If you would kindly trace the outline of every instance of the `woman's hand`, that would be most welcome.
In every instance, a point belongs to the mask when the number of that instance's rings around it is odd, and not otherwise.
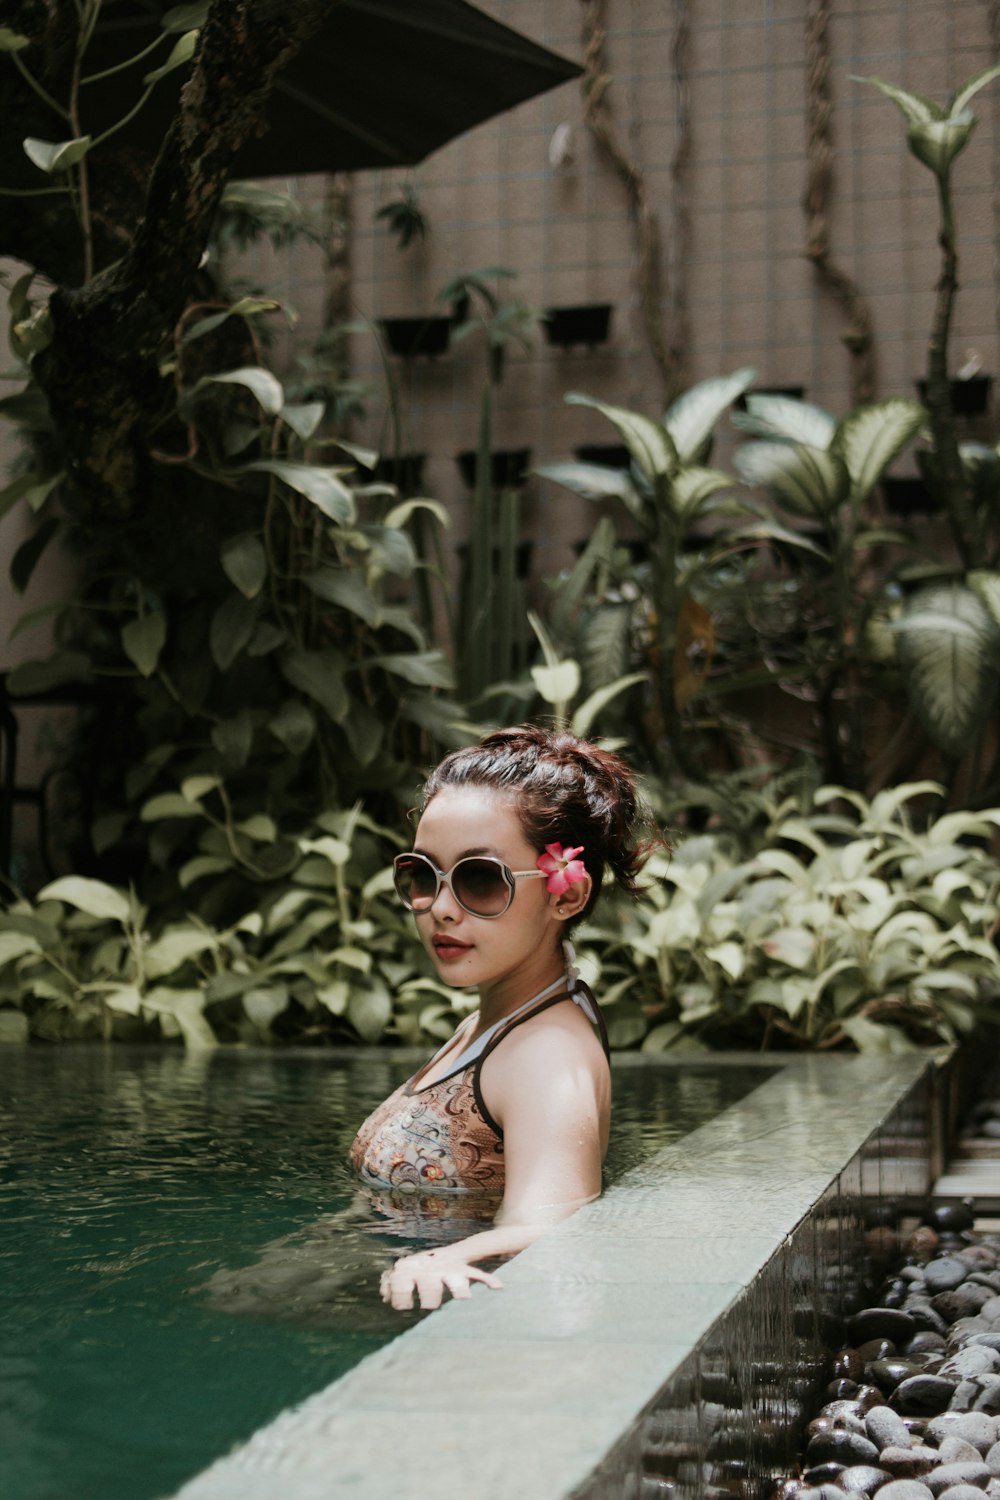
[[[392,1269],[383,1273],[380,1283],[381,1299],[397,1310],[413,1309],[415,1293],[421,1309],[435,1309],[441,1305],[446,1289],[456,1299],[467,1299],[471,1296],[470,1283],[479,1280],[494,1289],[502,1289],[502,1284],[496,1276],[482,1270],[465,1260],[463,1256],[449,1256],[448,1251],[432,1251],[406,1256],[396,1261]]]

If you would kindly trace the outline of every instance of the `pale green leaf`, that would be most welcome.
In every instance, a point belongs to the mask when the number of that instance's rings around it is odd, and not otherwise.
[[[299,700],[291,699],[285,702],[268,722],[268,729],[285,747],[292,756],[299,756],[305,752],[312,740],[316,729],[316,721],[308,707]]]
[[[215,946],[215,939],[212,934],[191,926],[176,926],[165,930],[163,934],[146,948],[144,959],[145,970],[148,978],[154,979],[162,978],[172,973],[193,958]]]
[[[246,647],[253,633],[257,617],[257,607],[256,602],[238,593],[225,600],[214,612],[209,628],[209,644],[212,657],[220,671],[226,671]]]
[[[944,120],[936,121],[911,126],[906,138],[913,154],[937,176],[943,179],[947,174],[955,158],[967,145],[976,124],[975,118],[969,113]]]
[[[740,978],[745,967],[746,953],[742,945],[732,941],[726,941],[705,949],[705,957],[721,967],[730,980],[734,981]]]
[[[843,459],[851,478],[851,499],[856,504],[863,503],[889,465],[917,434],[926,419],[926,412],[919,402],[897,398],[855,407],[838,427],[828,450]]]
[[[260,367],[248,366],[218,374],[202,376],[192,390],[198,391],[212,385],[238,385],[250,390],[267,416],[276,416],[281,412],[284,401],[284,392],[281,383],[271,371]],[[248,466],[255,469],[261,465],[256,464]]]
[[[124,893],[98,880],[79,876],[64,876],[46,885],[38,894],[37,901],[55,900],[63,902],[96,918],[114,920],[124,924],[130,917],[130,902]]]
[[[190,1050],[206,1050],[218,1046],[217,1039],[204,1016],[205,994],[202,989],[180,989],[159,985],[144,996],[143,1007],[164,1019],[171,1019]]]
[[[308,442],[314,435],[323,417],[326,404],[322,400],[299,404],[285,404],[281,412],[281,418],[295,433],[302,442]]]
[[[851,75],[852,81],[870,84],[880,90],[884,95],[897,104],[910,124],[924,124],[943,118],[943,112],[940,106],[934,101],[922,95],[911,93],[874,75],[865,76]]]
[[[21,50],[25,47],[30,45],[30,39],[6,26],[0,26],[0,53],[13,53]]]
[[[953,116],[964,113],[972,99],[982,88],[1000,76],[1000,64],[992,66],[974,77],[959,88],[952,96],[949,102],[948,113]]]
[[[376,1043],[381,1037],[392,1016],[392,999],[386,986],[378,977],[374,976],[368,980],[368,987],[355,989],[348,1002],[347,1017],[363,1041],[370,1043]]]
[[[220,778],[214,775],[203,774],[187,777],[181,784],[181,795],[190,802],[198,802],[210,792],[219,788],[222,784]]]
[[[966,577],[966,582],[977,596],[995,622],[1000,626],[1000,573],[980,569],[969,572]]]
[[[247,990],[242,997],[242,1006],[247,1017],[254,1025],[266,1030],[276,1017],[286,1010],[290,1001],[289,990],[287,984],[281,983],[262,987],[258,987]]]
[[[231,317],[240,316],[247,318],[263,313],[280,309],[281,304],[273,299],[262,299],[251,297],[244,297],[225,310],[211,314],[186,327],[182,339],[182,343],[189,343],[215,330]]]
[[[129,622],[121,629],[122,648],[144,678],[149,678],[156,669],[167,635],[167,622],[164,614],[158,611],[149,613]]]
[[[67,170],[78,163],[86,156],[92,144],[92,139],[89,134],[60,142],[51,142],[35,138],[26,138],[23,142],[23,149],[34,165],[49,175]]]
[[[949,755],[958,756],[968,747],[972,734],[989,716],[997,693],[1000,630],[976,594],[959,582],[927,585],[909,598],[903,616],[895,627],[910,700],[932,740]]]
[[[342,867],[349,861],[351,854],[350,844],[341,839],[329,835],[325,835],[317,839],[299,839],[299,847],[305,853],[314,853],[320,855],[336,867]]]
[[[216,723],[211,730],[211,742],[231,767],[238,768],[246,764],[252,744],[253,732],[253,722],[249,710],[243,708],[237,714]]]
[[[108,989],[102,994],[103,1003],[111,1010],[137,1017],[141,1012],[142,998],[139,989],[134,984],[121,984]]]
[[[157,821],[161,819],[170,819],[199,817],[203,816],[203,810],[197,803],[178,793],[164,793],[155,796],[144,804],[140,811],[140,819],[145,822]]]
[[[767,488],[787,509],[801,516],[814,519],[824,519],[832,514],[847,496],[850,482],[848,472],[842,460],[820,449],[801,444],[792,446],[780,443],[760,441],[750,443],[735,452],[734,463],[742,479],[751,486]]]
[[[562,705],[570,702],[580,688],[580,671],[578,663],[572,659],[566,659],[553,666],[543,665],[533,666],[530,670],[536,689],[545,701],[554,705]]]
[[[830,413],[812,403],[782,395],[751,392],[746,397],[746,412],[735,412],[731,419],[740,430],[760,439],[789,442],[823,450],[828,448],[836,429],[836,421]]]
[[[760,946],[768,956],[797,969],[805,969],[811,962],[815,952],[815,935],[808,930],[800,927],[785,927],[774,931],[761,941]]]
[[[702,381],[684,393],[671,404],[664,417],[664,425],[672,440],[681,463],[690,464],[710,435],[723,412],[751,386],[756,376],[756,369],[745,367],[728,376],[717,377]]]
[[[165,62],[145,75],[143,80],[146,85],[154,84],[173,71],[189,62],[193,56],[199,33],[196,28],[181,35],[173,47]]]
[[[164,14],[161,21],[163,31],[170,33],[186,32],[203,26],[207,18],[209,7],[209,0],[190,0],[190,3],[182,4],[171,9]]]
[[[209,875],[221,874],[231,870],[233,866],[231,861],[211,855],[201,855],[193,858],[185,863],[178,872],[178,879],[182,888],[186,889],[197,881]]]
[[[14,931],[0,932],[0,967],[30,954],[38,954],[42,952],[42,948],[37,938],[27,933]]]
[[[453,685],[453,676],[450,664],[441,650],[405,654],[395,653],[372,658],[367,663],[368,668],[378,667],[416,686],[450,689]]]
[[[574,734],[582,738],[588,737],[595,721],[604,708],[616,697],[630,688],[649,681],[649,673],[642,671],[624,675],[591,693],[573,714],[571,727]]]
[[[679,457],[671,437],[662,424],[642,414],[605,403],[581,393],[570,393],[565,398],[567,403],[591,408],[599,411],[613,423],[641,472],[651,481],[674,472],[679,465]]]
[[[403,528],[415,513],[423,511],[429,512],[442,527],[449,527],[450,519],[447,509],[439,501],[423,498],[414,498],[402,501],[390,509],[385,518],[385,524],[387,528],[398,530]]]
[[[588,500],[618,499],[638,503],[638,493],[626,470],[586,462],[564,461],[539,466],[531,471],[537,476],[557,484],[577,495]]]
[[[260,460],[244,466],[240,472],[264,472],[274,475],[290,488],[301,494],[332,520],[343,525],[353,519],[355,507],[352,492],[340,477],[342,470],[280,460]]]
[[[230,581],[247,599],[253,599],[260,591],[267,577],[268,566],[265,549],[258,535],[252,532],[244,532],[228,538],[223,542],[220,552],[222,567]]]
[[[357,573],[344,568],[326,566],[304,575],[302,581],[310,591],[326,601],[334,604],[356,615],[374,629],[382,623],[382,614],[379,602]]]

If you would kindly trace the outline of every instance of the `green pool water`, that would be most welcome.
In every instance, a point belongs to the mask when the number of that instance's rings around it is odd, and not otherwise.
[[[190,1058],[175,1050],[0,1048],[0,1494],[4,1500],[158,1500],[286,1407],[323,1387],[421,1315],[395,1315],[377,1299],[377,1270],[402,1250],[359,1195],[343,1158],[360,1121],[412,1068],[390,1057],[350,1059],[317,1055],[229,1054]],[[626,1069],[617,1081],[610,1177],[718,1113],[768,1076],[767,1068]]]

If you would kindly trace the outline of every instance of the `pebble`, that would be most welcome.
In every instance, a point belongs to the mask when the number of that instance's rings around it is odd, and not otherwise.
[[[836,1482],[840,1489],[850,1494],[871,1494],[881,1486],[890,1480],[891,1476],[883,1468],[866,1465],[858,1465],[845,1468],[839,1476]]]
[[[946,1347],[946,1338],[940,1334],[927,1329],[918,1331],[901,1352],[907,1356],[916,1353],[943,1351]]]
[[[948,1257],[932,1259],[924,1269],[924,1278],[928,1287],[935,1293],[943,1292],[957,1287],[965,1280],[970,1268],[957,1257]]]
[[[940,1366],[938,1373],[947,1376],[953,1375],[962,1378],[973,1378],[984,1373],[996,1371],[1000,1363],[1000,1354],[987,1346],[979,1345],[968,1345],[959,1349]]]
[[[979,1315],[991,1321],[995,1321],[1000,1318],[1000,1298],[993,1289],[974,1283],[968,1283],[971,1287],[975,1287],[980,1291],[993,1293],[981,1305],[979,1309]]]
[[[985,1453],[984,1461],[994,1475],[1000,1476],[1000,1442],[995,1442]]]
[[[889,1392],[893,1390],[903,1381],[920,1373],[923,1366],[920,1358],[911,1358],[900,1356],[893,1356],[888,1358],[871,1362],[868,1368],[869,1375],[882,1391]]]
[[[860,1350],[853,1348],[843,1348],[833,1358],[832,1371],[834,1378],[845,1377],[857,1383],[863,1378],[866,1361]]]
[[[901,1309],[875,1307],[860,1310],[848,1320],[848,1335],[852,1346],[856,1347],[872,1338],[886,1338],[897,1344],[908,1341],[918,1327],[909,1313]]]
[[[866,1416],[864,1423],[866,1435],[880,1451],[891,1446],[903,1449],[912,1448],[913,1442],[904,1420],[886,1404],[872,1409]]]
[[[863,1435],[845,1428],[836,1428],[828,1432],[820,1432],[810,1439],[805,1457],[809,1466],[830,1462],[838,1462],[844,1465],[873,1464],[879,1457],[879,1451],[875,1444]]]
[[[956,1435],[947,1436],[941,1443],[938,1450],[939,1462],[943,1464],[965,1462],[977,1463],[983,1458],[977,1448],[966,1440]]]
[[[921,1373],[902,1380],[892,1393],[891,1401],[895,1409],[903,1413],[924,1414],[941,1412],[948,1406],[956,1387],[955,1381],[933,1374]]]
[[[941,1461],[937,1450],[922,1445],[912,1446],[885,1446],[878,1455],[878,1466],[887,1469],[894,1478],[919,1478],[936,1468]]]
[[[992,1477],[991,1471],[983,1462],[976,1463],[958,1463],[941,1465],[927,1476],[926,1483],[936,1497],[953,1485],[970,1485],[980,1490],[984,1489]]]
[[[992,1332],[977,1332],[970,1335],[968,1343],[973,1346],[981,1346],[990,1348],[1000,1353],[1000,1333]]]
[[[934,1500],[933,1493],[926,1484],[919,1480],[909,1479],[900,1479],[891,1481],[880,1488],[877,1493],[881,1500]]]
[[[967,1484],[958,1484],[950,1486],[941,1493],[941,1500],[982,1500],[983,1488]]]
[[[927,1424],[927,1435],[930,1440],[939,1444],[948,1436],[960,1436],[983,1454],[998,1440],[997,1425],[993,1419],[982,1413],[950,1412],[934,1418]]]

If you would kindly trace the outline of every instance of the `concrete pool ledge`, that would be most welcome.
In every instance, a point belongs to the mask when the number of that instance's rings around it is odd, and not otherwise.
[[[814,1377],[824,1318],[835,1317],[858,1277],[865,1248],[865,1205],[881,1197],[918,1199],[928,1188],[929,1097],[937,1066],[933,1055],[740,1059],[778,1071],[723,1114],[653,1156],[502,1269],[503,1293],[477,1287],[470,1302],[447,1304],[300,1406],[286,1412],[180,1489],[177,1500],[555,1500],[565,1497],[702,1496],[754,1485],[779,1450],[803,1386]]]

